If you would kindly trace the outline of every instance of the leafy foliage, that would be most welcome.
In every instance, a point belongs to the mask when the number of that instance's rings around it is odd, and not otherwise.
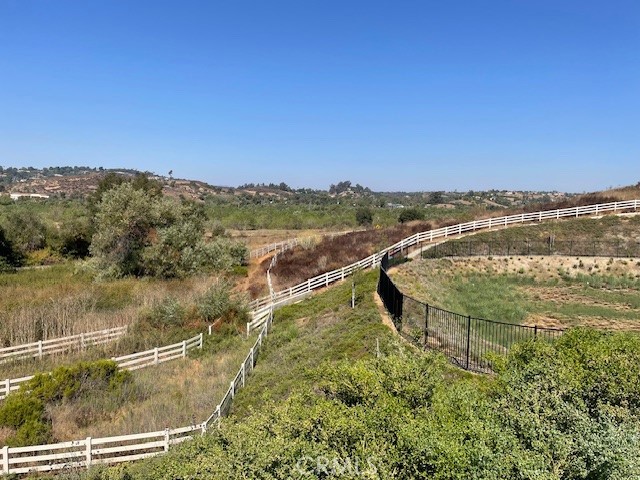
[[[417,208],[406,208],[408,209],[403,209],[398,218],[399,223],[404,223],[417,220],[424,220],[425,215],[423,211]]]
[[[65,402],[72,402],[84,399],[94,398],[93,403],[98,406],[96,414],[104,415],[104,402],[96,402],[95,398],[108,397],[122,401],[124,392],[132,380],[131,372],[119,370],[115,362],[106,360],[91,362],[80,362],[71,366],[59,367],[49,374],[39,374],[21,386],[19,390],[9,395],[0,405],[0,426],[11,428],[14,432],[7,440],[7,445],[14,446],[39,444],[53,441],[51,420],[47,412],[48,407]]]
[[[372,225],[373,221],[373,213],[371,209],[367,207],[361,207],[356,210],[356,221],[358,225],[363,226],[368,226]]]
[[[15,249],[11,240],[7,238],[4,230],[0,225],[0,272],[13,270],[22,263],[22,259],[19,253]]]
[[[220,236],[209,242],[204,241],[204,224],[205,216],[203,210],[192,203],[186,202],[179,203],[173,200],[157,196],[130,183],[124,183],[105,192],[96,215],[96,232],[93,237],[90,249],[94,259],[94,266],[101,277],[113,277],[149,275],[162,278],[182,277],[196,273],[217,270],[228,270],[244,261],[246,248]]]
[[[610,334],[589,330],[573,330],[554,343],[535,340],[519,345],[503,360],[497,378],[478,378],[453,370],[440,355],[407,352],[366,359],[322,365],[314,370],[315,389],[297,388],[282,403],[264,404],[245,418],[225,422],[210,435],[185,444],[163,457],[137,465],[91,472],[90,479],[303,478],[501,479],[590,480],[639,478],[640,464],[637,454],[640,445],[640,384],[634,367],[640,360],[640,338],[632,334]]]

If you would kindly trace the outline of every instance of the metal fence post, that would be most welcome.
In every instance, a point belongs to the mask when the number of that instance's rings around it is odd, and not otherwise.
[[[466,369],[469,370],[470,364],[470,341],[471,317],[467,315],[467,332],[466,353]]]
[[[425,348],[427,347],[428,343],[428,334],[429,308],[429,304],[425,304],[425,328],[424,333],[425,337],[424,344]]]

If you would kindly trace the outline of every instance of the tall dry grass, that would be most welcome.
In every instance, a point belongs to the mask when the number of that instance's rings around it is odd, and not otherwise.
[[[169,427],[178,427],[202,422],[214,411],[229,387],[229,383],[238,371],[251,346],[255,341],[255,335],[248,339],[241,335],[225,334],[219,333],[205,339],[205,346],[202,353],[196,352],[188,358],[133,372],[135,391],[133,397],[137,398],[105,417],[96,419],[88,425],[84,425],[82,413],[85,409],[82,405],[70,403],[57,406],[50,410],[53,426],[54,437],[62,441],[80,438],[109,436],[160,430]]]
[[[73,265],[64,265],[40,270],[27,270],[12,274],[0,274],[0,346],[15,345],[132,324],[139,316],[140,312],[151,307],[168,296],[187,301],[203,293],[217,277],[197,277],[181,280],[158,280],[130,278],[96,283],[88,275],[74,271]]]

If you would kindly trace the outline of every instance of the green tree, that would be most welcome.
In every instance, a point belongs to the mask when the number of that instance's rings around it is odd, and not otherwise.
[[[4,229],[0,225],[0,271],[11,270],[20,265],[21,265],[22,261],[21,255],[15,249],[12,242],[5,235]]]
[[[162,278],[181,277],[200,272],[229,269],[243,262],[247,252],[245,246],[220,237],[208,242],[204,239],[204,224],[206,217],[202,206],[188,201],[178,202],[172,199],[156,195],[146,189],[138,189],[131,183],[125,183],[105,193],[95,218],[95,231],[90,248],[94,266],[100,276],[112,277],[149,275]]]
[[[367,207],[361,207],[356,210],[356,221],[358,225],[363,226],[368,226],[372,225],[373,221],[373,213],[371,209]]]
[[[423,211],[417,208],[407,208],[403,209],[398,218],[399,223],[403,223],[418,220],[424,220],[425,215]]]
[[[98,206],[98,211],[95,218],[95,226],[96,232],[93,236],[90,249],[100,276],[111,277],[118,277],[130,275],[139,275],[143,274],[142,261],[143,249],[150,244],[150,234],[156,222],[154,216],[153,199],[146,191],[136,189],[129,183],[124,183],[105,192]]]
[[[5,225],[6,235],[12,242],[15,248],[23,255],[45,247],[46,243],[46,228],[38,216],[32,212],[22,210],[10,212],[7,216]]]

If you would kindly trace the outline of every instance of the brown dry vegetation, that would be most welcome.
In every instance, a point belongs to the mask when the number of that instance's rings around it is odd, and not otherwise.
[[[168,296],[186,300],[203,292],[216,279],[207,277],[194,277],[184,280],[122,279],[97,283],[92,281],[89,275],[77,270],[73,264],[64,264],[41,270],[24,270],[14,274],[0,274],[0,323],[3,327],[0,331],[0,345],[14,345],[131,324],[137,319],[141,310],[152,306]]]
[[[274,288],[281,289],[294,285],[314,276],[339,268],[362,259],[415,233],[456,223],[456,220],[444,220],[437,223],[417,221],[398,225],[385,229],[375,229],[350,233],[332,238],[324,237],[317,244],[288,251],[279,256],[277,265],[272,271],[274,284]],[[268,268],[270,260],[265,259],[262,264],[264,269]]]
[[[195,351],[189,358],[176,360],[156,367],[151,367],[134,372],[134,400],[127,403],[108,416],[95,418],[88,422],[83,417],[84,411],[91,410],[89,406],[74,404],[63,404],[50,409],[55,437],[61,441],[82,438],[89,436],[95,437],[135,433],[173,428],[202,422],[215,410],[229,386],[229,381],[236,374],[256,337],[247,339],[240,335],[227,336],[215,333],[212,337],[205,337],[205,348],[203,352]]]

